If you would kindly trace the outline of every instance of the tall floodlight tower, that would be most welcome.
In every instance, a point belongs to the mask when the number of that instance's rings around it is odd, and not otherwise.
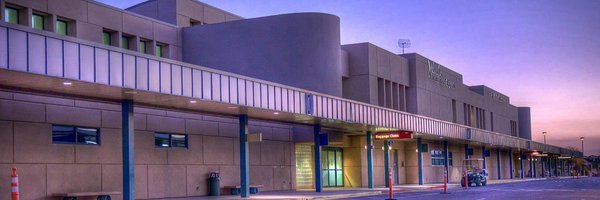
[[[408,39],[399,39],[398,41],[398,45],[402,50],[402,54],[406,53],[405,52],[405,48],[410,48],[411,44],[410,40]]]

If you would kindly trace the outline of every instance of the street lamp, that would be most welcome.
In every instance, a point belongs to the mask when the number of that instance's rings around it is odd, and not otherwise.
[[[584,137],[580,137],[581,142],[581,146],[582,154],[583,156],[584,148]]]
[[[544,144],[546,144],[546,133],[548,132],[542,132],[544,141]]]

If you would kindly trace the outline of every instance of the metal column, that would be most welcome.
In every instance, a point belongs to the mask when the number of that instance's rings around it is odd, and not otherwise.
[[[384,157],[384,179],[385,187],[391,187],[389,183],[389,178],[391,178],[389,175],[390,170],[389,163],[390,165],[389,152],[390,147],[389,145],[389,141],[385,140],[384,143],[383,155]]]
[[[530,155],[529,158],[529,165],[528,176],[531,178],[533,178],[533,156]]]
[[[134,107],[134,103],[133,100],[122,100],[122,143],[123,181],[123,200],[135,200],[135,157],[134,148],[135,150],[134,141],[134,115],[133,111]]]
[[[464,148],[465,159],[468,159],[469,158],[468,151],[468,144],[466,144],[465,143]]]
[[[524,170],[525,172],[523,162],[524,157],[522,152],[519,152],[519,156],[520,168],[520,178],[523,179],[524,179]]]
[[[367,145],[367,157],[368,177],[368,188],[374,188],[373,169],[373,150],[372,137],[372,133],[371,131],[367,131],[367,137],[366,135]]]
[[[485,151],[485,147],[483,144],[482,148],[482,152],[483,166],[482,168],[484,172],[484,175],[487,175],[486,162]]]
[[[313,135],[314,139],[314,159],[315,179],[315,191],[318,192],[322,192],[322,179],[321,158],[321,150],[320,139],[321,125],[317,123],[314,127],[314,131]]]
[[[536,178],[537,178],[537,165],[536,167],[537,163],[537,158],[533,157],[532,156],[533,164],[533,177]]]
[[[444,153],[444,164],[446,172],[445,174],[446,176],[446,180],[449,180],[449,156],[448,141],[444,141],[443,143]]]
[[[509,168],[510,166],[509,174],[510,174],[509,178],[512,179],[513,179],[513,161],[514,155],[511,148],[510,150],[509,148]]]
[[[248,115],[239,115],[239,133],[240,139],[239,137],[240,144],[239,148],[240,152],[240,193],[242,198],[246,198],[249,197],[249,153],[247,137],[248,131]]]
[[[541,169],[542,171],[541,176],[543,177],[547,176],[545,174],[546,169],[545,171],[545,157],[541,157],[540,160],[541,158]]]
[[[418,179],[419,185],[423,185],[423,176],[422,153],[422,143],[421,138],[417,138],[417,142],[418,160]]]
[[[558,165],[558,157],[556,157],[554,163],[554,170],[556,174],[554,175],[557,176],[558,176],[558,167],[557,169]]]
[[[497,172],[498,180],[502,179],[501,178],[501,151],[499,147],[497,150]]]

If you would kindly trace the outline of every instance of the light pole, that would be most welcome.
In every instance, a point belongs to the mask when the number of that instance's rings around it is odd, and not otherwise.
[[[584,148],[584,137],[580,137],[581,142],[581,146],[582,154],[583,156]]]
[[[546,133],[548,132],[542,132],[544,141],[544,144],[546,144]]]

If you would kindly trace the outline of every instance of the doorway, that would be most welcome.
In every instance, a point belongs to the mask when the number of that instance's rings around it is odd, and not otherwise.
[[[344,187],[343,180],[344,179],[343,172],[343,153],[342,148],[328,147],[324,147],[322,150],[322,160],[323,182],[323,187]]]

